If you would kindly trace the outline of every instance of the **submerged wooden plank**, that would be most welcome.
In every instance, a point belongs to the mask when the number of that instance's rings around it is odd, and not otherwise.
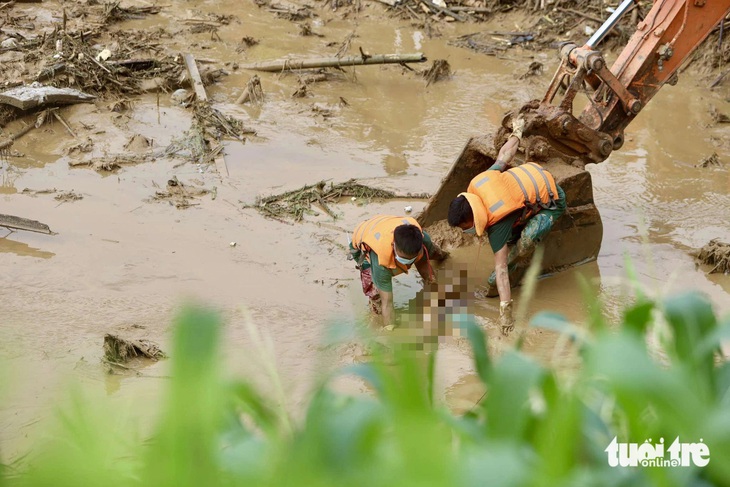
[[[93,102],[96,97],[71,88],[58,88],[51,86],[20,86],[0,93],[0,103],[10,105],[23,110],[49,105],[86,103]]]
[[[186,67],[191,79],[198,101],[207,101],[208,99],[194,56],[186,52],[183,56]]]
[[[30,231],[40,233],[49,234],[53,234],[48,225],[37,221],[10,215],[0,214],[0,226],[12,229]]]

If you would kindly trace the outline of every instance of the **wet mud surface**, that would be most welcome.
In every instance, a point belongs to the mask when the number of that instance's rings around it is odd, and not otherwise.
[[[0,449],[6,463],[18,458],[41,427],[70,379],[83,381],[93,393],[142,407],[157,398],[167,372],[164,359],[132,373],[110,372],[101,362],[105,334],[119,334],[157,343],[165,351],[172,318],[185,302],[201,302],[220,310],[228,324],[225,359],[232,374],[245,374],[265,388],[270,384],[260,366],[265,354],[250,338],[250,323],[272,339],[274,357],[293,411],[301,407],[315,376],[335,365],[364,360],[358,346],[327,346],[329,338],[361,319],[368,308],[351,261],[345,259],[346,234],[358,223],[376,213],[402,214],[405,205],[421,211],[424,200],[374,201],[348,198],[331,205],[337,219],[316,208],[299,223],[268,219],[249,206],[260,198],[324,181],[339,183],[352,179],[400,194],[433,193],[470,136],[494,132],[506,111],[542,94],[558,61],[555,53],[511,49],[493,57],[452,45],[449,41],[478,30],[515,28],[500,17],[490,24],[441,23],[439,38],[405,20],[387,18],[382,5],[367,3],[356,21],[325,9],[310,28],[325,37],[301,35],[301,27],[249,2],[186,2],[115,26],[121,32],[162,27],[178,34],[163,39],[167,50],[188,51],[230,73],[206,89],[213,106],[256,130],[245,142],[223,139],[228,178],[219,177],[215,164],[198,164],[161,153],[190,128],[192,114],[168,93],[135,95],[121,112],[110,111],[111,98],[60,110],[75,135],[57,121],[27,133],[0,162],[0,212],[45,222],[57,235],[14,232],[0,239],[0,393]],[[692,288],[707,292],[719,313],[730,313],[730,277],[696,264],[691,253],[713,239],[730,242],[730,133],[712,112],[730,114],[728,83],[708,91],[711,78],[687,72],[676,87],[666,87],[628,129],[626,145],[602,165],[590,165],[596,203],[603,217],[604,237],[598,260],[541,280],[526,311],[555,310],[580,323],[586,316],[579,279],[587,281],[613,317],[632,296],[625,263],[630,260],[645,292],[661,295]],[[303,56],[334,55],[352,30],[351,53],[424,52],[431,60],[447,59],[453,75],[434,84],[398,65],[349,68],[334,80],[310,84],[304,97],[292,97],[301,84],[295,75],[258,73],[265,96],[264,104],[235,104],[253,73],[231,66],[295,54]],[[449,341],[439,351],[438,381],[451,406],[467,410],[483,393],[473,386],[469,353],[463,343]],[[526,349],[539,360],[570,370],[577,362],[551,333],[530,330]],[[466,265],[475,281],[487,279],[494,259],[486,242],[452,249],[452,259],[439,266]],[[486,329],[495,352],[512,343],[498,335],[498,301],[487,299],[474,302],[474,312]],[[403,309],[422,286],[413,275],[396,278],[395,303]],[[183,22],[222,11],[237,17],[212,33]],[[51,19],[53,11],[18,5],[12,9]],[[519,79],[535,60],[546,66],[543,72]],[[714,153],[720,163],[702,167],[701,160]],[[345,390],[366,391],[364,384],[345,382]],[[15,120],[2,129],[14,133],[24,122]],[[260,41],[249,46],[242,37]]]

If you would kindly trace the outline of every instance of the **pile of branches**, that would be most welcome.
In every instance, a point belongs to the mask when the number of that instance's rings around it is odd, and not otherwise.
[[[130,95],[141,94],[141,80],[156,78],[163,80],[163,88],[172,89],[180,86],[184,67],[182,63],[169,55],[152,59],[135,59],[132,54],[139,52],[141,41],[135,41],[133,36],[128,36],[129,41],[121,44],[118,51],[114,53],[114,60],[102,58],[89,41],[96,35],[83,33],[68,33],[58,31],[46,39],[41,48],[47,60],[45,69],[40,72],[35,80],[43,82],[49,82],[58,87],[73,87],[98,96],[107,94],[120,95]],[[62,46],[61,53],[56,52],[56,46]],[[147,49],[152,49],[151,45],[144,44]]]
[[[139,7],[129,6],[131,7],[121,7],[119,2],[109,2],[102,4],[103,12],[102,19],[103,23],[107,23],[120,22],[128,20],[145,18],[144,17],[149,14],[158,14],[162,8],[157,6]]]
[[[325,213],[335,219],[338,217],[328,204],[335,203],[346,197],[369,200],[376,199],[394,199],[398,198],[427,199],[431,195],[423,194],[413,194],[399,195],[391,191],[376,188],[360,184],[354,178],[342,183],[334,184],[330,182],[329,187],[324,180],[312,185],[307,185],[299,189],[258,199],[254,205],[244,205],[243,208],[255,208],[264,215],[278,220],[290,218],[297,222],[302,220],[305,214],[310,215],[319,215],[316,211],[311,209],[313,205],[320,207]]]
[[[497,56],[516,44],[531,49],[555,48],[560,42],[567,41],[583,42],[608,19],[611,13],[602,2],[590,2],[586,0],[555,0],[550,2],[529,0],[510,2],[489,2],[493,13],[521,8],[533,13],[520,27],[520,31],[508,32],[478,32],[462,36],[454,40],[451,44],[486,54]],[[616,27],[609,34],[601,47],[608,50],[625,45],[638,22],[651,7],[651,2],[640,1],[624,16]]]
[[[241,121],[233,117],[226,115],[214,108],[207,102],[196,101],[193,105],[193,121],[189,130],[185,132],[181,138],[173,141],[167,148],[165,152],[166,156],[177,155],[186,156],[189,160],[202,164],[211,164],[223,148],[218,142],[224,137],[230,137],[240,141],[245,141],[245,135],[255,135],[255,130],[245,127]]]

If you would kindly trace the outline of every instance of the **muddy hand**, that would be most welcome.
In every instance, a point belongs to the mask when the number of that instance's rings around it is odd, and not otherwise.
[[[512,307],[513,301],[512,300],[508,301],[500,301],[500,320],[502,335],[507,336],[513,331],[514,327],[514,320],[512,314]]]

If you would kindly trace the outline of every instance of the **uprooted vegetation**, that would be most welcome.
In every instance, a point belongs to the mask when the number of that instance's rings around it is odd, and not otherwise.
[[[244,204],[242,208],[255,208],[265,216],[279,220],[289,218],[300,222],[305,215],[319,215],[316,211],[312,210],[312,206],[317,206],[329,216],[336,219],[337,215],[328,205],[339,202],[342,198],[351,197],[354,201],[358,200],[389,199],[403,198],[412,199],[426,199],[431,196],[427,194],[410,194],[400,195],[390,191],[376,188],[361,184],[353,178],[345,182],[335,184],[330,181],[329,185],[324,181],[280,194],[260,198],[252,205]]]
[[[713,266],[707,273],[721,273],[726,274],[730,273],[730,244],[722,242],[717,239],[712,240],[697,253],[697,260],[704,265]]]
[[[131,340],[119,337],[118,335],[106,334],[104,338],[103,348],[105,360],[114,363],[125,363],[134,358],[142,357],[156,361],[167,356],[155,343],[143,339],[139,340]]]

